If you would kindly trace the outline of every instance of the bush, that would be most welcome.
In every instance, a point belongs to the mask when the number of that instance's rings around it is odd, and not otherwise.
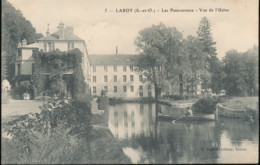
[[[216,105],[218,102],[218,101],[215,97],[215,99],[212,97],[205,97],[207,98],[202,98],[198,100],[194,105],[193,103],[192,110],[195,112],[209,113],[210,114],[214,113],[216,109]]]
[[[26,80],[24,81],[17,82],[17,83],[16,87],[12,90],[12,94],[14,95],[14,99],[16,95],[17,96],[19,97],[15,99],[23,99],[23,94],[25,93],[29,93],[32,99],[33,97],[34,99],[34,94],[33,87],[31,81]]]
[[[98,97],[97,101],[98,105],[98,109],[101,110],[108,110],[109,106],[109,99],[106,95],[105,91],[102,90],[101,92],[101,96],[99,97]]]
[[[67,134],[68,130],[60,128],[54,132],[47,134],[34,133],[34,137],[33,142],[30,143],[30,150],[24,147],[24,142],[14,139],[11,140],[3,138],[3,145],[2,150],[3,154],[2,156],[2,160],[4,164],[47,164],[75,163],[77,161],[78,149],[81,144],[82,143],[78,143],[76,138]]]

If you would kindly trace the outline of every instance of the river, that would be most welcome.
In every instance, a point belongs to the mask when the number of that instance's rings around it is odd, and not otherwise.
[[[133,163],[258,163],[258,125],[252,125],[244,123],[236,119],[233,119],[221,117],[216,121],[206,121],[202,122],[190,121],[183,122],[180,120],[173,123],[159,120],[157,116],[158,112],[165,114],[170,114],[179,116],[185,113],[185,109],[163,105],[157,105],[157,112],[155,103],[144,104],[138,103],[124,103],[111,106],[106,114],[109,129],[115,137],[124,142],[123,151],[131,159]]]

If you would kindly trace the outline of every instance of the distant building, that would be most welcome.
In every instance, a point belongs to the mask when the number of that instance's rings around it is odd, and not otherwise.
[[[142,71],[136,66],[139,55],[129,55],[117,54],[115,55],[91,55],[89,56],[91,67],[91,83],[90,83],[92,95],[98,96],[102,90],[106,91],[108,97],[117,98],[125,98],[129,99],[134,98],[150,97],[154,97],[154,88],[151,82],[147,81],[144,76]]]

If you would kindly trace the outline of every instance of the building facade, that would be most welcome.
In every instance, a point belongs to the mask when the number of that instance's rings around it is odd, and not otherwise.
[[[61,22],[57,28],[56,32],[51,34],[47,31],[45,36],[37,40],[37,42],[29,45],[28,46],[26,40],[23,40],[22,43],[18,43],[18,49],[15,64],[15,74],[16,76],[21,75],[32,75],[34,72],[35,64],[33,56],[33,52],[35,51],[39,51],[48,52],[58,49],[60,51],[64,52],[77,48],[82,52],[83,56],[83,61],[82,65],[83,69],[83,73],[85,78],[85,82],[89,83],[90,77],[90,65],[88,57],[87,47],[86,46],[85,41],[80,38],[73,33],[73,27],[69,26],[68,27],[64,27],[64,23]]]
[[[143,74],[136,65],[138,57],[138,55],[123,55],[118,54],[114,55],[91,55],[89,56],[91,67],[91,82],[90,84],[91,88],[91,92],[93,96],[99,96],[102,90],[106,91],[108,97],[113,98],[124,98],[131,99],[147,97],[154,97],[154,88],[152,84],[146,80]]]

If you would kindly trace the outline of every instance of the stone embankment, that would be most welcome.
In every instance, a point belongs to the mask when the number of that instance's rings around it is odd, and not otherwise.
[[[219,116],[230,117],[234,118],[247,119],[251,117],[249,116],[255,116],[257,115],[257,111],[252,109],[234,109],[226,107],[222,106],[224,105],[218,104],[216,105],[216,109],[217,111]]]

